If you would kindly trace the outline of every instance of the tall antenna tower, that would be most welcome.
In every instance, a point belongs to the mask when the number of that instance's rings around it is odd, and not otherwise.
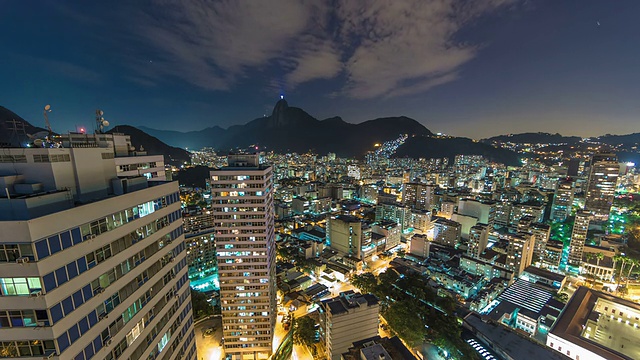
[[[102,134],[104,130],[104,128],[109,126],[109,121],[105,120],[103,116],[104,112],[102,110],[98,109],[96,111],[96,133],[98,134]]]

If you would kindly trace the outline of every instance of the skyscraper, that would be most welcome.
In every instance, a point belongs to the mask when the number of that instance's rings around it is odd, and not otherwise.
[[[131,359],[164,358],[196,359],[195,339],[177,182],[148,182],[144,176],[117,178],[113,142],[89,147],[4,149],[0,162],[0,180],[7,196],[0,199],[0,323],[0,357],[16,357],[64,359]]]
[[[620,167],[615,154],[603,153],[593,155],[586,198],[585,209],[593,215],[595,220],[604,221],[608,219],[615,193]]]
[[[552,221],[557,222],[563,222],[571,213],[572,206],[574,197],[574,191],[573,180],[569,178],[566,178],[559,182],[558,187],[555,192],[552,205],[550,217]]]
[[[266,359],[271,353],[276,314],[275,261],[274,217],[272,167],[260,164],[258,154],[228,155],[228,166],[211,172],[212,202],[212,210],[215,220],[216,242],[225,353],[233,359],[241,359],[246,356],[257,359]]]
[[[590,213],[582,211],[576,214],[575,222],[572,231],[568,259],[568,265],[580,266],[582,260],[583,250],[587,236],[591,215]]]

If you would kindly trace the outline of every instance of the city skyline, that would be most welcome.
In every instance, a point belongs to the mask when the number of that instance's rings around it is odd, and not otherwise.
[[[95,108],[104,109],[113,125],[127,124],[186,131],[219,125],[223,127],[244,123],[269,113],[274,100],[283,93],[293,106],[301,107],[319,119],[340,115],[346,122],[357,123],[373,118],[405,115],[417,120],[432,131],[477,138],[510,133],[540,131],[585,136],[634,132],[638,75],[633,71],[638,55],[627,34],[636,32],[639,25],[631,18],[635,3],[586,2],[578,9],[566,3],[505,1],[477,2],[470,6],[454,0],[434,4],[395,2],[391,5],[373,2],[358,9],[352,2],[334,8],[320,4],[270,3],[263,10],[255,4],[217,2],[205,6],[196,0],[179,5],[147,4],[113,6],[106,3],[78,3],[27,5],[12,2],[4,13],[0,35],[10,50],[0,73],[8,85],[1,94],[5,106],[39,127],[43,104],[52,103],[52,125],[60,132],[92,124]]]

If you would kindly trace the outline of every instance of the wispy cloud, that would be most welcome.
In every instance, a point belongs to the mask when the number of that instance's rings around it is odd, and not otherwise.
[[[15,58],[18,61],[32,66],[35,68],[42,69],[53,74],[66,77],[78,81],[92,83],[98,83],[104,78],[100,73],[87,67],[67,61],[47,58],[41,58],[23,54],[9,53],[4,56]]]
[[[299,0],[241,1],[232,0],[226,1],[186,0],[179,2],[162,0],[135,14],[128,31],[136,41],[151,47],[156,54],[151,65],[147,59],[131,63],[147,82],[167,76],[178,78],[199,87],[214,90],[228,90],[254,73],[274,68],[279,69],[278,79],[264,86],[283,86],[290,89],[311,80],[336,78],[344,80],[337,93],[360,99],[398,96],[419,93],[460,78],[460,67],[478,55],[478,46],[457,41],[456,34],[476,19],[499,9],[516,0],[380,0],[325,2],[315,2]]]

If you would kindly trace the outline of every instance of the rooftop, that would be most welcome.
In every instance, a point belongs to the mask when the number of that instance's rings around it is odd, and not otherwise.
[[[488,342],[492,349],[510,356],[513,359],[534,359],[557,360],[565,360],[569,358],[549,348],[519,334],[501,325],[490,322],[484,322],[476,313],[471,313],[464,318],[465,327],[471,328],[473,334],[482,334],[479,338],[486,342]]]
[[[322,303],[328,307],[333,316],[349,312],[349,309],[359,308],[364,305],[369,306],[373,306],[378,304],[378,300],[373,294],[364,294],[356,293],[352,291],[343,292],[337,297],[323,301]]]
[[[640,350],[638,346],[640,342],[640,334],[638,328],[624,322],[612,321],[607,321],[606,326],[598,326],[594,339],[588,339],[582,336],[583,328],[588,319],[598,320],[600,313],[594,309],[599,299],[625,307],[640,314],[640,304],[619,298],[612,295],[580,286],[576,291],[551,329],[550,334],[560,337],[604,358],[614,360],[627,360],[640,358]],[[620,352],[612,349],[613,344]],[[627,347],[620,347],[616,345],[627,345]]]
[[[560,274],[556,273],[543,269],[533,266],[529,266],[523,271],[530,274],[547,279],[554,281],[561,282],[565,279],[565,276]]]

